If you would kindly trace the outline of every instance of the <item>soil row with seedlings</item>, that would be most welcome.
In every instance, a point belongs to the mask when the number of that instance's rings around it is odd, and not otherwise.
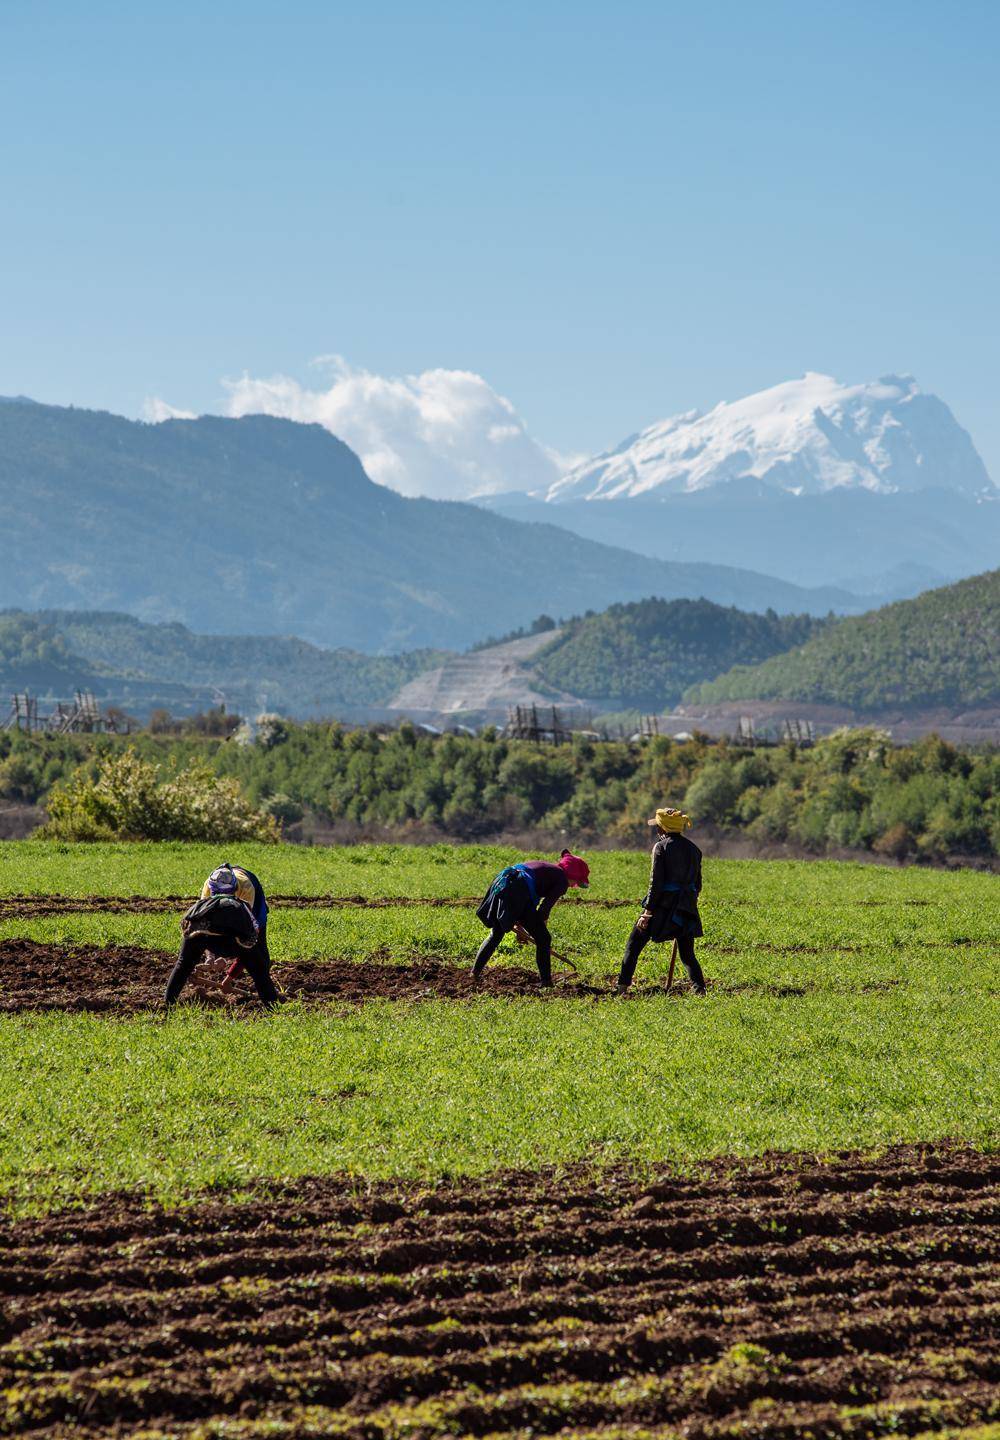
[[[113,1196],[90,1209],[0,1226],[0,1389],[5,1396],[0,1433],[54,1437],[342,1435],[354,1440],[455,1435],[669,1434],[707,1440],[744,1436],[913,1434],[947,1424],[974,1424],[1000,1414],[997,1325],[1000,1189],[998,1160],[960,1146],[894,1148],[875,1158],[846,1154],[829,1159],[769,1157],[752,1165],[718,1161],[686,1176],[662,1170],[639,1177],[622,1170],[517,1173],[435,1186],[384,1184],[365,1188],[334,1177],[276,1184],[239,1203],[213,1195],[176,1212],[148,1207],[141,1197]]]
[[[30,918],[58,914],[94,913],[124,914],[139,913],[162,914],[185,911],[194,902],[195,896],[119,896],[9,895],[0,897],[0,919]],[[350,895],[336,896],[326,895],[268,895],[271,908],[304,909],[326,909],[349,908],[373,909],[418,907],[423,908],[475,908],[482,896],[452,897],[401,897]],[[563,899],[562,905],[599,909],[635,908],[641,905],[641,898],[584,896],[571,894]],[[923,907],[935,903],[929,900],[911,899],[859,899],[839,902],[844,905],[863,907]],[[726,902],[731,905],[750,905],[752,900],[730,897]]]

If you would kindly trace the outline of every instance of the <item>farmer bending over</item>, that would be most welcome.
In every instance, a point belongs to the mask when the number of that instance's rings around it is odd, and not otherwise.
[[[476,955],[472,975],[473,982],[478,982],[489,960],[506,934],[513,929],[521,944],[534,940],[541,986],[551,987],[551,938],[546,922],[553,907],[571,887],[586,888],[589,884],[589,867],[585,861],[564,849],[559,862],[529,861],[505,868],[494,880],[477,911],[478,918],[491,930]]]
[[[165,1001],[168,1008],[176,1001],[195,968],[207,953],[232,961],[220,988],[224,995],[231,995],[235,979],[244,969],[251,975],[262,1003],[269,1005],[277,1004],[279,997],[270,975],[271,964],[266,935],[268,909],[263,889],[257,877],[251,871],[227,863],[214,870],[203,887],[200,898],[181,921],[183,938],[179,957],[167,983]]]
[[[657,839],[653,847],[650,886],[640,915],[627,942],[617,988],[619,994],[626,994],[634,976],[639,955],[649,941],[660,942],[676,939],[679,954],[696,994],[706,994],[704,975],[695,956],[694,940],[703,934],[697,901],[701,890],[701,851],[683,833],[692,823],[687,815],[676,809],[660,808],[648,824],[657,828]]]

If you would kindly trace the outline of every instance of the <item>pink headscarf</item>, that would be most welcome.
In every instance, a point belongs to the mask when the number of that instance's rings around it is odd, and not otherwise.
[[[563,850],[558,864],[564,871],[571,887],[587,888],[589,884],[589,865],[581,858],[574,855],[568,850]]]

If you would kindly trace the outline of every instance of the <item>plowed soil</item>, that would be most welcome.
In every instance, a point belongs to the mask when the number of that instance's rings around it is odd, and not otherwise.
[[[165,983],[177,956],[133,947],[59,946],[16,938],[0,941],[0,1011],[53,1010],[129,1014],[161,1008]],[[490,970],[478,992],[471,989],[470,968],[421,957],[408,964],[385,963],[376,958],[365,962],[344,960],[290,962],[274,967],[273,976],[288,998],[317,1003],[341,1002],[358,1003],[372,999],[468,998],[470,994],[539,995],[537,972],[507,965]],[[243,977],[235,1010],[256,1011],[260,1007],[251,983]],[[223,998],[199,997],[189,987],[180,999],[228,1007]]]
[[[621,1172],[518,1173],[424,1189],[402,1184],[360,1188],[335,1178],[288,1182],[241,1203],[211,1197],[178,1212],[146,1207],[139,1198],[112,1197],[88,1210],[0,1225],[0,1392],[0,1433],[39,1436],[285,1437],[339,1435],[358,1440],[491,1435],[682,1436],[699,1440],[911,1434],[1000,1416],[1000,1357],[996,1346],[1000,1177],[997,1160],[961,1147],[896,1148],[879,1157],[773,1157],[751,1165],[721,1161],[685,1178],[663,1171],[640,1180]]]
[[[478,987],[471,984],[471,967],[416,954],[409,963],[391,963],[386,952],[375,952],[364,960],[337,959],[289,962],[274,966],[273,975],[285,998],[312,1005],[362,1003],[376,999],[409,1000],[443,999],[464,1000],[483,995],[551,1001],[569,997],[616,1001],[611,972],[603,984],[580,978],[557,959],[553,964],[554,988],[542,991],[535,970],[504,962],[491,965]],[[129,1015],[161,1008],[164,988],[176,956],[136,947],[47,944],[23,938],[0,939],[0,1013],[55,1010]],[[236,1002],[231,1006],[213,991],[198,993],[189,985],[180,1001],[224,1008],[237,1015],[251,1015],[260,1009],[253,985],[245,976],[238,982]],[[721,983],[709,978],[707,985],[712,993],[756,993],[778,998],[800,997],[819,986],[806,984]],[[669,991],[664,981],[643,981],[630,994],[628,1003],[669,995],[676,1000],[691,994],[687,979],[678,976]],[[889,990],[900,982],[891,979],[843,986],[853,994]]]

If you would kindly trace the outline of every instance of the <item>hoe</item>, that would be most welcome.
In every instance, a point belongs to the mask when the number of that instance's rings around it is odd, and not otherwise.
[[[668,974],[667,987],[668,992],[672,987],[675,965],[678,953],[678,942],[676,937],[673,942]]]

